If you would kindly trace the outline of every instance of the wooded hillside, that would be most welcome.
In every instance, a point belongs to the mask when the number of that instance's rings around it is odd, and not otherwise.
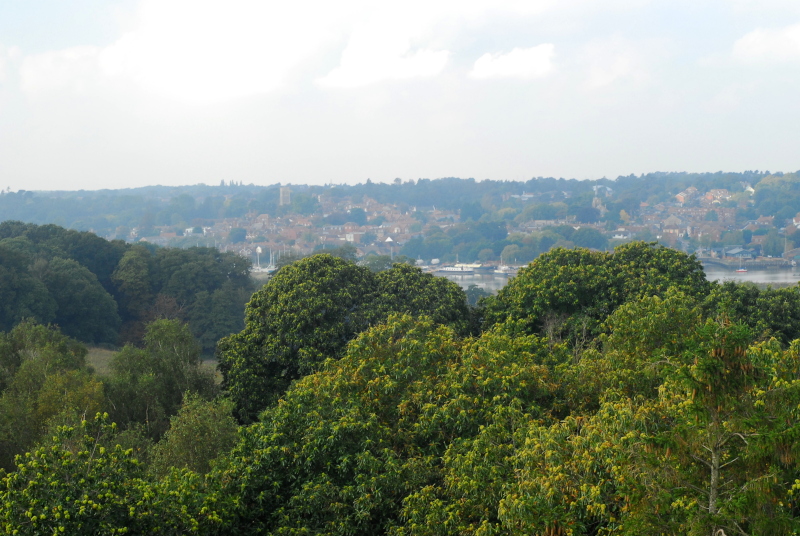
[[[248,302],[244,328],[219,344],[222,390],[197,368],[199,350],[188,329],[173,319],[149,323],[142,347],[129,346],[115,357],[111,378],[97,378],[84,366],[84,347],[54,330],[24,322],[0,338],[4,418],[23,406],[41,433],[9,469],[0,489],[0,528],[20,534],[169,534],[492,535],[791,534],[800,531],[797,434],[800,392],[800,288],[758,290],[755,286],[708,283],[696,258],[651,243],[633,242],[608,253],[557,248],[537,258],[499,293],[470,309],[458,287],[404,264],[376,273],[328,255],[311,256],[285,267]]]

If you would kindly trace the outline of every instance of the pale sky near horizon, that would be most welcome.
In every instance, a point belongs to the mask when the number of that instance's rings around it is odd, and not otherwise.
[[[315,184],[447,177],[512,180],[543,176],[588,179],[661,171],[800,170],[800,0],[439,0],[393,2],[296,0],[292,2],[249,0],[0,0],[0,190],[87,189],[241,181],[256,184],[290,183]]]

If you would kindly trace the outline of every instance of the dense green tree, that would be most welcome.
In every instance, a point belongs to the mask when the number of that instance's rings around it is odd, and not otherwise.
[[[366,225],[367,221],[367,216],[365,210],[362,208],[356,207],[349,210],[349,215],[348,220],[360,226]]]
[[[268,283],[252,297],[246,308],[245,327],[242,332],[223,339],[219,345],[219,366],[224,378],[224,386],[237,406],[237,416],[245,422],[250,421],[296,378],[312,372],[319,363],[329,357],[338,357],[349,340],[368,327],[372,319],[364,304],[372,304],[377,294],[377,286],[373,275],[369,270],[329,255],[314,255],[280,269]]]
[[[478,286],[477,284],[470,284],[465,292],[467,299],[468,304],[473,307],[477,306],[479,301],[483,298],[491,296],[491,293]]]
[[[191,304],[193,298],[199,291],[212,291],[221,287],[228,280],[237,288],[250,288],[250,276],[251,261],[232,253],[224,253],[212,248],[199,247],[185,250],[170,248],[159,249],[154,256],[154,265],[152,279],[154,287],[161,293],[171,296],[185,304]]]
[[[198,532],[201,526],[209,533],[220,523],[212,502],[204,504],[204,496],[197,493],[201,483],[195,474],[177,472],[160,481],[147,481],[145,467],[133,455],[132,449],[125,450],[119,443],[115,425],[108,423],[108,415],[98,415],[95,419],[58,427],[50,439],[37,449],[17,460],[16,471],[3,476],[0,482],[0,531],[21,536],[47,534],[78,534],[92,536],[115,534],[154,534],[177,535]]]
[[[237,405],[237,415],[244,423],[252,420],[289,385],[292,380],[315,371],[318,365],[327,358],[338,358],[349,341],[372,324],[384,320],[392,311],[430,315],[435,321],[450,325],[463,334],[470,329],[470,314],[463,291],[455,283],[423,273],[420,269],[406,264],[395,264],[391,269],[374,274],[368,269],[329,255],[314,255],[283,268],[252,298],[247,307],[244,331],[221,340],[218,354],[225,387]]]
[[[104,403],[102,385],[91,376],[85,365],[86,347],[63,335],[54,328],[23,322],[8,333],[0,333],[0,437],[0,466],[9,469],[15,455],[23,453],[37,442],[53,419],[66,414],[99,411]]]
[[[144,331],[144,322],[163,317],[158,310],[159,301],[171,300],[180,312],[177,316],[190,322],[192,331],[202,338],[203,349],[208,352],[212,351],[218,338],[240,329],[243,316],[243,305],[252,291],[252,284],[249,276],[250,262],[237,255],[220,252],[214,248],[158,249],[154,254],[142,246],[135,246],[125,254],[113,276],[119,290],[121,311],[126,322],[121,339],[125,342],[139,342]]]
[[[585,331],[582,326],[595,327],[587,324],[587,320],[599,321],[611,312],[614,299],[612,277],[607,268],[607,254],[585,250],[556,249],[538,258],[518,273],[496,296],[487,300],[487,314],[490,322],[495,323],[510,319],[517,322],[519,327],[528,333],[545,332],[552,338],[558,336],[562,327],[566,325],[568,331]]]
[[[452,281],[426,273],[416,267],[403,263],[395,263],[391,269],[379,272],[376,276],[378,296],[375,302],[378,312],[371,314],[372,318],[383,320],[391,313],[400,313],[429,316],[434,322],[450,326],[460,335],[465,335],[470,329],[469,321],[470,315],[465,294],[458,284]]]
[[[598,339],[598,347],[589,349],[577,355],[570,365],[561,364],[559,368],[560,396],[564,406],[558,410],[571,414],[584,414],[598,410],[604,396],[611,392],[623,395],[631,399],[639,397],[651,399],[657,396],[659,387],[664,381],[666,363],[685,352],[696,338],[696,326],[702,323],[702,314],[697,300],[671,288],[662,299],[658,296],[647,296],[625,303],[615,310],[603,323],[603,333]]]
[[[542,332],[556,338],[565,337],[579,346],[598,335],[601,322],[620,305],[643,296],[663,295],[670,287],[675,287],[690,296],[704,296],[710,289],[699,261],[678,251],[642,242],[632,242],[617,247],[612,254],[579,249],[571,250],[558,248],[539,257],[526,267],[499,292],[496,298],[487,300],[487,319],[493,323],[511,319],[517,327],[528,333]]]
[[[576,246],[601,250],[607,248],[608,241],[604,235],[599,231],[590,227],[581,227],[572,234],[571,241],[575,243]]]
[[[452,440],[468,451],[467,441],[494,423],[516,422],[519,427],[540,416],[538,402],[548,396],[547,371],[536,363],[549,348],[536,338],[514,338],[493,333],[473,343],[460,343],[451,330],[424,318],[417,320],[407,317],[391,317],[386,324],[374,327],[351,342],[342,360],[327,362],[323,371],[306,377],[292,386],[280,403],[266,410],[259,423],[248,429],[231,455],[231,463],[219,473],[225,483],[221,494],[235,497],[234,524],[226,529],[244,534],[279,533],[378,534],[396,530],[407,519],[418,515],[413,506],[441,493],[453,499],[451,508],[459,508],[463,518],[446,527],[452,533],[459,533],[460,523],[481,525],[482,515],[492,520],[497,513],[482,511],[459,497],[461,492],[470,493],[470,501],[478,500],[484,489],[449,491],[458,484],[442,479],[442,457]],[[410,503],[415,493],[426,494]]]
[[[485,211],[481,206],[479,202],[474,202],[470,203],[466,203],[461,207],[460,211],[460,215],[461,221],[465,221],[469,220],[478,221]]]
[[[117,340],[120,318],[117,312],[117,304],[101,285],[95,275],[76,261],[56,257],[44,265],[39,276],[47,287],[57,306],[55,321],[66,335],[88,343],[112,343]]]
[[[762,251],[764,255],[778,257],[783,254],[785,241],[783,237],[779,236],[777,230],[771,229],[768,234],[762,245]]]
[[[46,323],[54,319],[57,305],[44,284],[29,274],[27,266],[30,261],[26,256],[0,243],[0,330],[7,331],[23,319],[30,318]]]
[[[378,272],[391,269],[395,263],[404,263],[412,266],[416,265],[414,259],[401,255],[396,255],[393,257],[389,255],[376,255],[370,254],[359,261],[359,264],[367,268],[373,272]]]
[[[0,222],[0,240],[25,239],[29,244],[29,252],[36,257],[47,259],[58,257],[71,259],[79,263],[95,275],[106,291],[113,294],[114,290],[111,275],[128,247],[124,242],[118,240],[108,241],[90,232],[80,232],[53,225],[37,225],[11,221]]]
[[[152,280],[152,258],[150,252],[142,246],[135,246],[124,254],[111,277],[118,289],[121,311],[127,320],[141,318],[147,308],[154,298],[154,292]]]
[[[157,439],[167,429],[170,417],[176,414],[187,391],[194,392],[209,399],[215,393],[214,376],[200,368],[200,348],[186,325],[174,320],[157,320],[147,326],[143,349],[127,345],[115,355],[111,364],[112,373],[106,380],[106,391],[113,420],[126,428],[138,424],[144,426],[148,436]]]
[[[243,243],[246,239],[246,230],[242,228],[232,228],[228,235],[228,240],[232,243]]]
[[[218,341],[227,336],[240,331],[244,328],[244,311],[246,303],[251,297],[250,289],[237,288],[229,281],[213,292],[201,291],[196,294],[188,316],[189,325],[204,354],[213,354]]]
[[[671,286],[692,297],[702,297],[708,294],[713,285],[707,281],[701,262],[693,255],[688,255],[674,249],[644,242],[632,242],[616,247],[609,259],[609,268],[615,275],[618,287],[625,300],[646,296],[663,295]]]
[[[238,425],[232,415],[233,405],[228,399],[220,398],[210,401],[205,400],[195,393],[187,392],[184,396],[183,403],[177,414],[170,419],[170,427],[153,449],[150,468],[153,473],[164,476],[173,468],[186,468],[199,473],[207,473],[211,468],[212,461],[232,448],[237,438]]]
[[[319,208],[319,204],[317,199],[315,196],[301,192],[291,194],[291,208],[293,212],[303,215],[310,215],[315,213]]]
[[[762,338],[775,337],[784,344],[800,338],[800,286],[778,289],[769,288],[761,290],[755,284],[726,281],[721,284],[715,285],[703,304],[706,314],[749,325]]]
[[[575,215],[578,222],[583,223],[595,223],[600,220],[601,215],[599,209],[592,207],[574,207],[571,213]]]

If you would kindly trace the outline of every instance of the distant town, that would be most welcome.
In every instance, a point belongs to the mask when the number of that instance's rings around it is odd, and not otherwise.
[[[550,219],[531,219],[510,227],[509,232],[532,233],[569,226],[575,229],[594,229],[603,234],[611,245],[639,238],[654,239],[666,245],[696,253],[701,258],[719,259],[800,258],[800,248],[784,247],[800,226],[800,213],[785,221],[777,221],[773,214],[742,222],[737,216],[739,204],[747,204],[755,191],[751,185],[743,184],[744,195],[735,195],[726,189],[700,190],[692,185],[675,195],[673,201],[651,204],[641,201],[638,212],[621,214],[621,224],[608,228],[606,201],[613,197],[613,188],[597,187],[591,206],[599,212],[598,222],[579,222],[576,215]],[[207,246],[213,238],[215,246],[255,257],[255,248],[275,256],[290,250],[303,255],[349,243],[355,247],[358,256],[399,254],[410,240],[422,238],[434,230],[446,231],[463,223],[460,211],[450,209],[407,207],[405,211],[396,204],[385,203],[366,197],[356,203],[351,200],[334,200],[319,194],[318,199],[322,219],[293,213],[282,216],[251,214],[236,218],[222,218],[207,226],[183,229],[183,237],[202,237]],[[180,233],[169,226],[160,226],[158,236],[137,237],[138,228],[131,229],[125,240],[139,240],[167,246],[179,243]],[[544,196],[523,192],[519,194],[506,194],[505,200],[516,199],[524,203],[535,204]],[[291,206],[292,187],[281,187],[279,206]],[[737,244],[718,244],[726,234],[742,235]],[[491,265],[500,263],[502,258],[490,255],[480,260]],[[338,215],[338,223],[326,223],[332,215]],[[419,260],[439,264],[439,258]],[[460,259],[471,263],[479,259]],[[561,192],[562,196],[569,197],[569,192]]]
[[[37,223],[36,206],[48,206],[55,223],[80,230],[91,230],[106,238],[176,247],[208,246],[250,257],[256,270],[272,265],[280,255],[301,255],[351,245],[357,257],[403,255],[422,264],[480,263],[484,265],[523,264],[554,247],[587,247],[604,251],[631,240],[655,241],[729,267],[743,261],[754,267],[787,267],[800,256],[800,178],[795,174],[750,171],[739,173],[663,173],[589,181],[537,178],[522,182],[451,179],[400,181],[388,184],[329,185],[325,186],[288,185],[258,186],[222,181],[219,186],[151,187],[143,189],[88,192],[4,192],[0,197],[0,219],[16,219]]]

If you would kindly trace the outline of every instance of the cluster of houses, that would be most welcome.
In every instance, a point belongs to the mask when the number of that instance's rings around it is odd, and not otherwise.
[[[183,236],[195,239],[199,245],[214,245],[224,250],[235,251],[248,255],[255,255],[255,250],[260,247],[263,252],[291,250],[306,254],[316,250],[351,244],[356,247],[359,255],[371,253],[388,255],[397,254],[401,245],[415,236],[421,235],[426,227],[414,216],[415,208],[403,212],[396,204],[381,203],[366,197],[359,203],[346,202],[339,204],[322,196],[319,200],[322,210],[322,222],[316,217],[293,214],[282,216],[274,216],[266,214],[251,214],[238,218],[227,218],[214,221],[212,225],[199,228],[187,228]],[[331,214],[348,214],[354,209],[362,209],[367,218],[367,223],[344,222],[340,224],[327,224],[324,219]],[[445,226],[459,220],[459,213],[435,208],[425,212],[425,219],[430,222],[438,222]],[[164,227],[159,235],[139,239],[161,245],[171,245],[180,239],[172,227]],[[234,229],[245,229],[245,242],[233,244],[229,238]],[[288,195],[282,191],[282,197]]]
[[[254,256],[257,248],[264,252],[292,250],[306,254],[316,250],[352,244],[360,256],[370,253],[390,255],[398,253],[400,246],[414,237],[423,235],[431,224],[446,228],[460,221],[458,212],[437,209],[425,210],[425,218],[418,218],[414,207],[403,210],[395,204],[381,203],[366,196],[357,203],[347,199],[341,201],[319,196],[322,218],[292,214],[277,216],[265,214],[249,214],[243,217],[215,220],[212,225],[185,229],[184,237],[194,238],[199,245],[212,245]],[[702,256],[724,258],[751,258],[759,256],[768,231],[783,223],[774,221],[774,216],[763,216],[744,225],[737,223],[737,208],[748,201],[754,189],[744,184],[744,192],[734,195],[725,189],[712,189],[704,193],[692,186],[675,195],[673,201],[653,204],[641,202],[638,214],[624,215],[622,224],[610,231],[605,222],[593,224],[578,224],[573,216],[562,220],[532,220],[514,224],[516,232],[533,232],[550,226],[565,225],[594,227],[611,239],[624,241],[640,236],[648,236],[679,247],[691,238],[703,245],[697,253]],[[720,241],[726,231],[748,231],[749,243],[727,248],[709,248],[710,244]],[[526,202],[561,201],[569,197],[568,192],[552,192],[547,195],[523,193],[506,197]],[[142,238],[161,245],[173,245],[179,238],[173,228],[164,228],[159,236]],[[605,201],[613,194],[611,189],[604,186],[601,192],[596,190],[592,206],[605,216]],[[361,222],[350,221],[326,223],[330,214],[347,215],[358,208]],[[280,204],[288,204],[290,193],[288,188],[281,188]],[[232,231],[243,228],[245,236],[231,241]],[[800,213],[789,227],[789,232],[800,227]]]

